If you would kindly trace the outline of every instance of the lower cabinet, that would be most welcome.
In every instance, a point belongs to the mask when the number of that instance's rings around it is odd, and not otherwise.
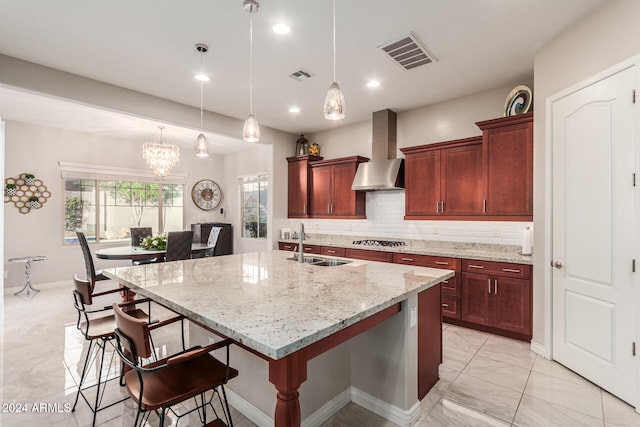
[[[362,259],[364,260],[384,262],[393,262],[393,253],[389,252],[371,250],[355,249],[347,248],[345,256],[348,258]]]
[[[461,320],[466,323],[486,327],[489,332],[495,332],[521,339],[530,340],[532,335],[532,291],[530,274],[531,266],[481,261],[482,262],[464,260],[461,285]],[[476,270],[486,270],[481,273]]]

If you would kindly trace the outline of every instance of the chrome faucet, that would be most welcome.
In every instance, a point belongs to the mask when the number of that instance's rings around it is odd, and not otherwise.
[[[302,222],[300,225],[300,230],[298,238],[299,238],[298,251],[299,251],[298,256],[298,261],[299,263],[303,263],[304,259],[304,254],[303,256],[304,251],[303,247],[304,233],[304,226]]]

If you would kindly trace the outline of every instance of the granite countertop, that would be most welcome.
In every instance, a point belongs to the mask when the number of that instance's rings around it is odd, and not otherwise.
[[[345,248],[371,250],[388,252],[405,253],[468,259],[524,264],[529,265],[533,264],[532,256],[520,255],[520,246],[491,244],[436,241],[367,237],[366,238],[350,236],[313,234],[307,233],[304,244],[340,247]],[[354,244],[352,242],[360,240],[372,240],[399,241],[405,244],[400,246],[381,246]],[[278,240],[284,243],[298,244],[298,239]]]
[[[204,258],[164,263],[111,268],[102,270],[109,277],[118,280],[138,293],[154,300],[273,359],[281,358],[406,299],[412,294],[429,288],[452,276],[453,271],[359,260],[336,267],[324,267],[298,263],[285,258],[292,256],[289,251],[272,251]]]

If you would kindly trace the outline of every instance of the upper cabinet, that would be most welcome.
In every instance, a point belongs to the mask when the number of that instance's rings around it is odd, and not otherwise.
[[[311,216],[315,218],[329,218],[362,219],[366,218],[366,196],[364,192],[351,190],[358,164],[369,160],[359,156],[313,162],[310,166],[311,174]]]
[[[531,221],[533,213],[533,113],[503,118],[476,123],[483,132],[483,136],[400,149],[405,155],[405,219],[511,220],[516,221]]]
[[[310,162],[322,160],[324,158],[316,156],[305,155],[303,156],[287,158],[288,164],[288,218],[308,218],[310,215],[310,197],[311,179],[309,164]]]
[[[533,210],[533,113],[526,114],[475,123],[483,130],[483,165],[485,180],[484,198],[485,202],[484,214],[488,216],[507,216],[507,219],[528,221],[532,220]]]
[[[405,155],[405,219],[435,219],[441,216],[451,217],[480,215],[482,210],[482,137],[476,137],[442,143],[400,149]]]

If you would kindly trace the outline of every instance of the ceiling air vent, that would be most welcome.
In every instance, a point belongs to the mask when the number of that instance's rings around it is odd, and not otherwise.
[[[301,82],[302,81],[309,79],[312,75],[306,71],[302,69],[300,69],[290,74],[289,76],[294,79]]]
[[[412,31],[408,34],[383,45],[379,46],[395,63],[405,70],[408,70],[437,61],[437,60],[424,46]]]

